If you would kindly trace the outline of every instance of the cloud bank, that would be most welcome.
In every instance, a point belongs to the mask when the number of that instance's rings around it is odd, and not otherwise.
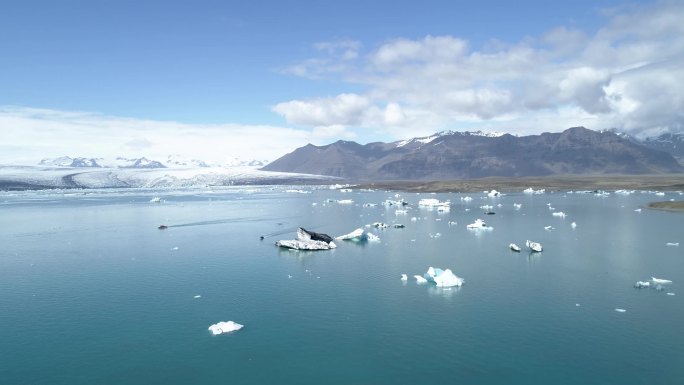
[[[169,155],[178,154],[212,163],[220,164],[235,158],[248,159],[273,160],[309,142],[316,143],[327,142],[341,134],[340,128],[330,127],[308,130],[262,125],[247,125],[227,124],[207,125],[125,118],[92,113],[18,107],[0,107],[0,163],[35,164],[43,158],[63,156],[76,156],[113,158],[118,156],[129,157],[145,157],[163,161]]]
[[[684,128],[684,33],[684,2],[666,1],[648,5],[628,6],[606,12],[606,24],[596,31],[590,32],[562,26],[512,44],[495,40],[477,49],[472,48],[467,40],[456,36],[427,36],[421,39],[394,39],[361,53],[361,44],[350,42],[316,44],[319,56],[290,67],[289,73],[311,79],[342,79],[355,89],[363,85],[363,92],[285,101],[274,106],[273,110],[292,124],[315,127],[356,127],[381,131],[396,138],[427,134],[446,128],[472,128],[530,134],[545,131],[559,131],[571,126],[582,125],[596,129],[615,128],[640,136],[664,132],[682,132]]]

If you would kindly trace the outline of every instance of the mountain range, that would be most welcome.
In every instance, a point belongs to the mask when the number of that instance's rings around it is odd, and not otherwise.
[[[479,132],[463,132],[445,131],[426,137],[409,139],[390,143],[376,142],[363,145],[350,141],[340,141],[324,146],[306,145],[266,165],[262,170],[327,175],[353,180],[427,180],[466,179],[495,176],[515,177],[556,175],[643,174],[683,173],[684,169],[669,151],[677,137],[681,142],[682,136],[673,137],[668,141],[639,142],[630,137],[610,131],[599,132],[580,127],[573,127],[559,133],[543,133],[539,135],[515,136],[508,134],[490,134]]]
[[[224,163],[220,164],[210,164],[204,161],[195,159],[189,159],[179,155],[170,155],[164,161],[152,160],[145,157],[133,158],[116,157],[115,159],[76,157],[65,156],[56,158],[48,158],[44,159],[39,162],[39,166],[82,168],[109,168],[132,169],[184,168],[225,167],[263,167],[269,162],[265,160],[243,160],[239,158],[230,159]]]

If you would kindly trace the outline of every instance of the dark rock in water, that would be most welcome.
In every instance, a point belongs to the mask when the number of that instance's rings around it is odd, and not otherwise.
[[[168,228],[168,226],[166,225],[161,225],[157,227],[159,228],[157,229],[163,230]]]
[[[497,213],[493,212],[489,211],[490,212],[485,212],[486,215],[494,215]]]
[[[300,227],[299,229],[303,232],[309,235],[311,240],[320,241],[324,242],[329,243],[333,241],[332,237],[326,234],[313,232]]]
[[[394,228],[405,228],[405,225],[401,224],[396,224],[395,223]]]

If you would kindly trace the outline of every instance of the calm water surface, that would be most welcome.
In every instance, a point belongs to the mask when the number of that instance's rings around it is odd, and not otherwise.
[[[428,382],[482,384],[684,384],[684,277],[684,214],[636,209],[653,200],[682,199],[674,192],[662,197],[637,192],[631,196],[553,193],[532,196],[519,193],[492,199],[480,194],[401,194],[411,205],[406,215],[395,215],[395,207],[362,207],[363,203],[379,203],[395,194],[388,192],[342,192],[323,189],[305,195],[267,188],[203,191],[123,191],[1,193],[0,199],[0,384],[412,384]],[[406,224],[404,229],[371,230],[381,237],[380,243],[358,244],[340,241],[336,250],[315,252],[280,251],[272,242],[294,238],[297,225],[337,236],[376,221]],[[467,281],[463,288],[447,290],[416,284],[413,274],[423,274],[429,266],[449,268]],[[451,199],[453,209],[447,214],[417,208],[420,198]],[[655,276],[675,281],[663,291],[633,289],[633,283]],[[245,325],[241,331],[214,337],[206,328],[217,322],[232,320]],[[513,253],[507,247],[512,241],[524,247],[526,238],[543,243],[543,254]],[[478,234],[465,228],[480,216],[495,228]],[[329,204],[326,199],[354,199],[353,205]],[[549,205],[568,214],[565,219],[552,216]],[[497,214],[485,216],[480,206],[489,204]],[[162,196],[163,204],[149,203],[153,196]],[[405,284],[399,278],[403,272],[411,277]],[[460,201],[466,195],[474,197],[470,203]]]

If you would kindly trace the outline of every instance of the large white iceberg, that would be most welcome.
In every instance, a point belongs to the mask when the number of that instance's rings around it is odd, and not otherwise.
[[[239,324],[233,321],[224,321],[211,325],[208,329],[215,335],[233,332],[241,329],[244,325]]]
[[[349,240],[358,242],[359,241],[366,240],[365,231],[361,228],[357,228],[357,229],[348,234],[342,235],[335,238],[338,240]]]
[[[457,276],[449,269],[444,270],[437,268],[429,267],[428,271],[424,274],[424,278],[429,281],[435,283],[439,287],[450,287],[457,286],[459,287],[463,285],[464,281],[463,279]]]
[[[438,199],[430,198],[424,198],[426,199],[421,199],[418,203],[419,207],[424,207],[430,209],[436,209],[440,211],[449,211],[450,205],[450,201],[439,201]]]
[[[297,233],[297,240],[278,240],[275,244],[280,247],[299,250],[324,250],[333,249],[337,247],[329,235],[305,230],[306,229],[299,227]]]
[[[487,225],[484,221],[480,219],[475,219],[477,220],[473,223],[466,225],[467,229],[476,230],[490,230],[494,228],[492,227]]]

